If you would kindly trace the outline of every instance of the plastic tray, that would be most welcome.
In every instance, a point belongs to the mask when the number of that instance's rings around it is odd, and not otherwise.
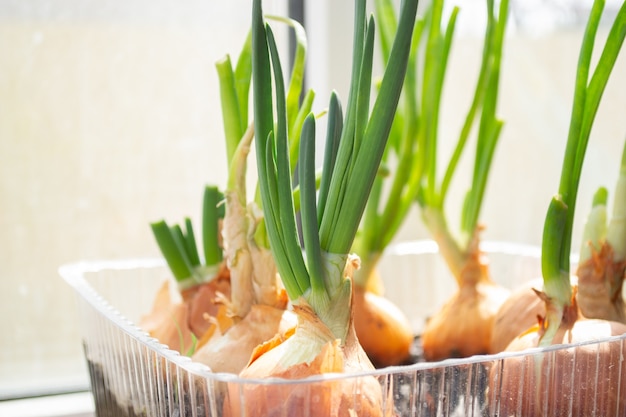
[[[204,365],[196,363],[161,344],[135,325],[141,315],[149,311],[155,294],[163,280],[168,279],[168,271],[161,259],[120,261],[82,262],[61,267],[60,273],[76,292],[82,325],[83,344],[98,416],[213,416],[258,416],[259,404],[249,404],[247,394],[252,390],[264,390],[269,401],[284,405],[274,416],[434,416],[585,415],[626,415],[626,335],[603,339],[584,344],[554,346],[547,349],[535,349],[517,353],[505,353],[387,368],[356,375],[327,375],[299,381],[273,380],[244,380],[235,375],[213,373]],[[386,294],[408,314],[418,335],[426,318],[454,291],[454,284],[432,241],[415,241],[390,247],[380,268],[386,287]],[[483,249],[488,252],[493,279],[511,288],[539,276],[539,248],[500,242],[484,242]],[[361,413],[359,391],[365,379],[379,381],[382,397],[373,412]],[[353,404],[328,404],[320,393],[329,392],[338,384],[352,392]],[[515,384],[505,387],[499,382],[513,360],[522,363],[520,378]],[[558,392],[559,400],[534,402],[540,393]],[[538,372],[539,366],[548,388],[527,377]],[[296,391],[307,400],[292,404],[290,394]],[[608,363],[600,352],[612,348]],[[605,369],[618,370],[606,374]]]

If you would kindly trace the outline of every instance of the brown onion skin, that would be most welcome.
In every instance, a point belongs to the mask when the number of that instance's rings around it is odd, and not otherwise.
[[[217,316],[219,308],[223,306],[217,300],[221,297],[230,298],[230,277],[228,273],[228,269],[224,267],[218,276],[206,284],[197,285],[191,289],[183,292],[183,298],[185,299],[189,309],[189,326],[192,332],[199,338],[209,330],[213,323],[207,318]],[[186,291],[191,291],[188,295]]]
[[[509,294],[508,290],[488,280],[484,280],[477,283],[469,282],[463,282],[459,289],[440,311],[429,319],[422,335],[422,340],[425,358],[429,361],[434,361],[457,357],[467,357],[479,354],[487,354],[490,350],[493,325],[496,313],[503,302],[507,299]]]
[[[246,316],[231,327],[224,334],[220,334],[199,348],[192,356],[192,360],[205,364],[214,372],[223,372],[237,374],[247,365],[254,349],[260,344],[274,337],[275,335],[285,333],[295,326],[297,321],[293,312],[283,309],[254,303]]]
[[[153,337],[170,348],[184,354],[194,346],[193,338],[201,338],[213,325],[211,318],[217,316],[219,310],[224,306],[217,300],[221,297],[227,299],[230,295],[230,273],[224,262],[218,273],[211,281],[193,286],[180,292],[182,300],[177,302],[172,298],[169,279],[165,281],[156,294],[151,311],[140,319],[139,326]],[[181,347],[181,338],[183,343]]]
[[[626,416],[626,385],[624,381],[626,374],[626,343],[597,343],[557,350],[550,354],[513,356],[495,362],[494,366],[490,371],[490,384],[488,394],[490,411],[489,415],[504,417],[513,416],[533,417],[542,416],[558,417],[563,416]],[[599,338],[620,335],[626,332],[626,326],[620,323],[593,319],[582,319],[575,322],[570,331],[561,327],[555,337],[554,343],[571,343],[591,341]],[[507,347],[506,351],[518,351],[537,346],[539,334],[535,329],[517,338]],[[536,363],[540,357],[544,362]],[[535,369],[540,369],[540,374],[536,373]]]
[[[577,301],[582,314],[587,317],[626,323],[626,307],[622,294],[622,287],[625,276],[626,260],[615,260],[614,250],[610,244],[605,241],[599,251],[593,250],[590,258],[580,264],[577,269],[578,285]]]
[[[399,307],[383,296],[378,295],[359,286],[354,285],[353,312],[355,330],[360,343],[375,367],[379,368],[401,364],[409,358],[414,336],[409,321]]]

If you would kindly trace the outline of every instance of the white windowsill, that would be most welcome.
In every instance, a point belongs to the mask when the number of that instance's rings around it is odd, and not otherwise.
[[[7,417],[95,417],[93,398],[91,392],[84,392],[82,393],[77,393],[25,399],[4,401],[0,401],[0,416]]]

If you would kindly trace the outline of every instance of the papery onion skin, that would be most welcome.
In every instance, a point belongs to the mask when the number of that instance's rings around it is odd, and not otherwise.
[[[626,415],[626,359],[626,344],[617,342],[603,342],[568,348],[541,355],[528,354],[511,357],[497,361],[490,372],[490,385],[488,394],[490,411],[489,415],[534,417],[535,416],[621,416]],[[591,319],[583,319],[577,321],[570,330],[560,328],[554,339],[554,343],[568,343],[585,342],[611,336],[620,335],[626,332],[626,326],[620,323]],[[539,334],[535,329],[526,333],[517,338],[507,347],[506,351],[518,351],[537,346]]]
[[[296,318],[292,311],[254,303],[246,316],[234,325],[225,333],[210,340],[192,356],[192,360],[205,364],[214,372],[224,372],[238,374],[247,364],[255,347],[278,334],[287,332],[296,325]]]
[[[540,289],[542,286],[542,279],[537,279],[525,284],[519,288],[515,289],[504,303],[499,308],[494,320],[491,343],[489,353],[494,354],[505,350],[508,345],[520,334],[527,329],[533,326],[537,321],[537,316],[545,316],[545,304],[532,289]]]
[[[592,249],[591,257],[579,265],[577,270],[578,284],[577,303],[583,315],[587,317],[626,323],[626,307],[622,295],[622,288],[626,266],[626,260],[614,261],[614,251],[610,244],[604,242],[599,251]]]
[[[231,285],[228,268],[224,264],[219,273],[213,280],[208,283],[199,285],[189,290],[182,291],[183,299],[187,300],[189,311],[189,326],[191,330],[199,339],[213,324],[209,318],[217,316],[219,310],[221,306],[218,300],[221,297],[229,298]],[[187,291],[192,291],[188,295]]]
[[[229,383],[229,397],[225,403],[224,416],[262,417],[285,416],[330,417],[383,417],[383,398],[381,385],[374,376],[349,376],[350,373],[363,372],[375,369],[358,343],[352,325],[345,346],[340,346],[339,342],[319,319],[311,320],[309,313],[296,307],[300,318],[298,327],[292,336],[261,355],[238,375],[244,379],[269,378],[282,378],[290,381],[280,381],[274,380],[266,384],[238,382]],[[343,373],[340,378],[317,382],[299,381],[307,377]],[[302,314],[308,315],[307,319],[301,320]],[[296,349],[299,345],[304,349]]]
[[[170,281],[166,280],[156,294],[151,311],[140,319],[139,326],[153,337],[170,348],[186,355],[194,344],[194,337],[199,340],[213,325],[211,317],[215,317],[222,306],[218,299],[230,296],[230,277],[228,269],[224,263],[215,277],[210,281],[187,288],[176,294],[170,286]]]
[[[376,368],[401,364],[409,358],[410,350],[414,337],[409,321],[399,307],[383,296],[378,295],[359,286],[354,286],[353,308],[354,312],[354,322],[355,330],[361,345]]]

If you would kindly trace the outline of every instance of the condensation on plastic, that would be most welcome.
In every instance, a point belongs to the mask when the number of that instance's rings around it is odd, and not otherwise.
[[[272,380],[245,380],[233,375],[212,373],[208,368],[170,350],[135,325],[141,315],[149,311],[154,295],[168,273],[162,260],[131,260],[127,261],[84,262],[63,266],[59,273],[76,290],[82,324],[84,350],[89,369],[97,416],[108,417],[140,416],[247,417],[257,416],[260,404],[251,402],[249,394],[260,390],[270,404],[282,404],[273,416],[332,416],[336,415],[423,416],[515,416],[544,415],[557,416],[626,415],[626,335],[585,343],[524,351],[386,368],[359,375],[327,375],[300,381]],[[400,244],[389,249],[386,260],[381,267],[381,274],[393,272],[393,277],[386,282],[388,295],[411,316],[414,324],[422,322],[447,296],[451,284],[432,278],[448,274],[432,241],[419,241]],[[487,241],[483,247],[489,255],[492,274],[495,280],[512,288],[539,275],[539,248]],[[362,384],[378,381],[381,391],[380,401],[374,414],[360,414]],[[354,403],[338,405],[324,402],[324,396],[340,384]],[[505,378],[511,366],[515,366],[515,380]],[[558,393],[557,398],[537,400],[550,393]]]

